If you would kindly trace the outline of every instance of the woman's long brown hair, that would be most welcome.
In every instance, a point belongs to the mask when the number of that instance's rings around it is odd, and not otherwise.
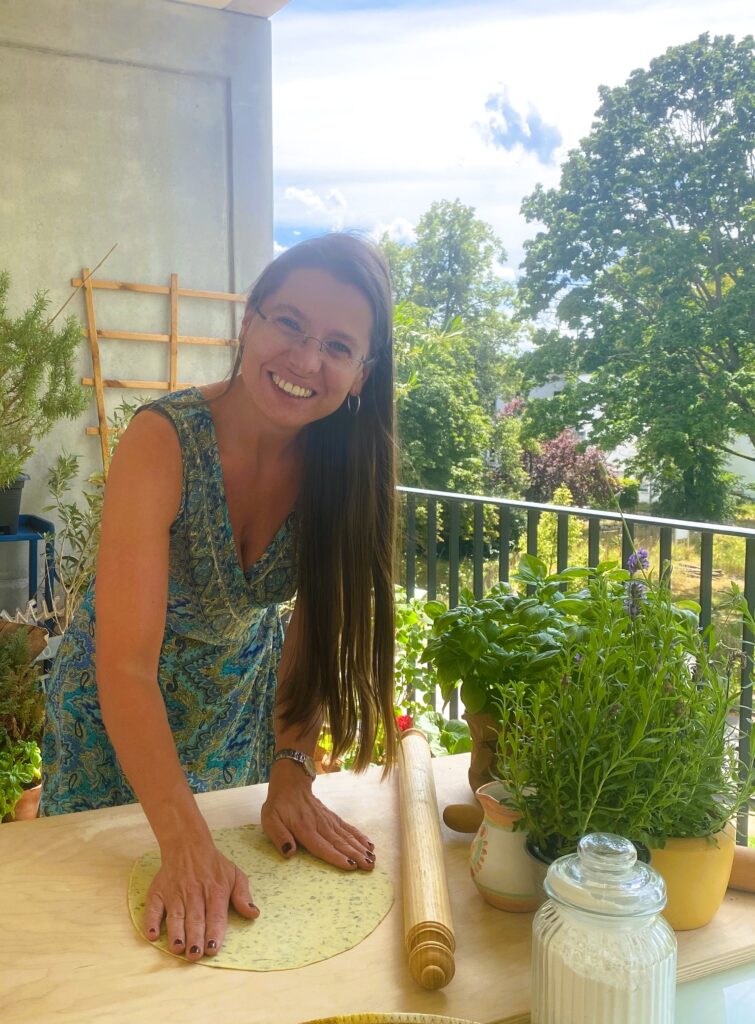
[[[322,712],[331,734],[334,757],[356,744],[355,770],[363,770],[369,763],[382,725],[386,768],[394,762],[397,748],[393,698],[394,641],[395,632],[393,578],[395,515],[395,482],[391,287],[387,265],[378,247],[360,237],[338,232],[304,241],[280,254],[263,272],[251,290],[246,310],[256,311],[264,300],[279,289],[291,270],[320,269],[363,293],[372,310],[371,369],[362,389],[359,411],[353,416],[346,402],[334,413],[306,427],[304,475],[298,505],[297,641],[287,684],[289,695],[282,713],[287,723],[308,725]],[[239,352],[232,372],[231,384],[241,363]]]

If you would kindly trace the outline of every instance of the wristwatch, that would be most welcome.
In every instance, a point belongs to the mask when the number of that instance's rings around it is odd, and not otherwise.
[[[316,779],[316,771],[314,762],[312,757],[300,751],[288,748],[275,752],[272,759],[273,763],[282,759],[289,759],[294,761],[300,765],[305,773],[312,779]]]

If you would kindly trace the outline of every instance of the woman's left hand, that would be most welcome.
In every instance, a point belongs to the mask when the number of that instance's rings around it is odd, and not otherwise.
[[[312,794],[312,781],[295,762],[282,760],[272,766],[267,799],[263,805],[261,813],[262,826],[268,837],[286,858],[293,856],[298,845],[323,861],[346,870],[371,870],[375,863],[374,844],[362,833],[326,807]]]

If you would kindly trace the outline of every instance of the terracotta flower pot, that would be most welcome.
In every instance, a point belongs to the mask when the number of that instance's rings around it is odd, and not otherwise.
[[[482,786],[494,780],[492,772],[495,763],[497,748],[499,727],[494,718],[486,713],[471,714],[464,712],[462,716],[468,723],[472,742],[471,760],[468,775],[470,787],[474,793]]]
[[[4,817],[2,822],[10,822],[24,820],[30,820],[37,817],[41,797],[42,783],[24,791],[15,806],[14,811]]]
[[[663,848],[651,848],[651,864],[662,876],[667,887],[668,900],[664,915],[675,931],[699,928],[710,922],[722,903],[730,877],[734,854],[734,837],[728,832],[722,831],[709,838],[668,839]]]

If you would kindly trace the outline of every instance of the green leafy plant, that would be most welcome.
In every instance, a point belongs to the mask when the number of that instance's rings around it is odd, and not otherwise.
[[[51,612],[58,632],[63,633],[72,619],[94,575],[98,550],[104,491],[104,475],[100,472],[89,475],[87,489],[81,488],[81,501],[71,500],[68,496],[79,474],[80,455],[62,452],[48,471],[47,486],[53,501],[44,510],[56,512],[59,523],[56,533],[55,568],[57,591]]]
[[[55,538],[55,570],[58,592],[49,613],[53,617],[58,632],[63,633],[74,616],[94,575],[98,550],[104,493],[105,477],[101,471],[88,476],[86,489],[81,488],[81,501],[72,500],[69,496],[79,475],[80,455],[62,452],[48,471],[47,487],[53,501],[44,510],[55,512],[59,523]],[[140,398],[132,402],[123,399],[109,418],[108,443],[111,458],[122,433],[136,410],[145,399]]]
[[[736,704],[731,673],[741,654],[720,646],[713,628],[699,629],[699,607],[693,602],[673,602],[668,587],[647,575],[641,549],[630,560],[630,572],[607,562],[590,571],[580,567],[549,576],[544,564],[530,557],[524,575],[537,594],[579,577],[584,586],[558,603],[579,628],[566,632],[547,679],[499,681],[497,702],[503,727],[499,739],[498,776],[510,793],[508,803],[522,814],[520,826],[546,855],[555,856],[575,850],[580,837],[590,831],[616,832],[646,845],[662,846],[668,837],[707,837],[721,830],[755,793],[754,759],[742,765],[737,752],[736,731],[729,717]],[[741,599],[736,601],[737,610],[749,614]]]
[[[48,300],[44,292],[38,292],[31,307],[14,320],[7,314],[6,299],[11,280],[7,272],[0,272],[0,488],[8,487],[17,479],[25,463],[34,451],[34,443],[48,434],[56,421],[62,418],[74,418],[84,411],[89,399],[86,391],[76,380],[75,363],[82,332],[81,323],[73,316],[69,316],[59,330],[53,327],[52,320],[47,318]]]
[[[436,707],[437,674],[423,661],[423,654],[430,636],[432,621],[425,611],[423,601],[417,598],[408,598],[405,590],[397,584],[395,591],[396,646],[394,674],[394,710],[397,726],[400,731],[414,727],[421,729],[427,737],[431,751],[436,756],[467,752],[472,748],[468,724],[458,719],[447,719]],[[378,731],[373,759],[378,764],[383,763],[384,747],[382,730]],[[317,742],[325,752],[330,753],[332,745],[326,728]],[[340,760],[343,767],[349,768],[353,762],[354,752],[348,751]]]
[[[541,579],[540,572],[548,573],[541,561],[525,554],[520,561],[519,573],[511,578],[523,585],[520,593],[505,581],[494,585],[484,598],[477,600],[469,589],[461,592],[459,606],[450,610],[440,602],[429,602],[424,608],[433,621],[432,634],[423,656],[435,669],[443,700],[447,702],[460,682],[462,702],[469,714],[487,713],[500,722],[498,702],[500,686],[520,682],[551,681],[557,679],[562,649],[577,637],[583,628],[571,613],[574,607],[562,589],[561,581],[588,574],[589,570],[573,568],[558,578]],[[534,587],[534,593],[527,593],[527,587]]]
[[[39,680],[40,673],[39,666],[31,660],[27,635],[22,627],[13,632],[0,632],[0,737],[6,736],[14,741],[37,740],[41,737],[44,717],[44,699]]]
[[[41,753],[38,744],[33,741],[20,741],[14,742],[6,740],[0,741],[0,820],[6,815],[12,813],[24,790],[36,785],[41,779]]]
[[[436,674],[422,658],[430,636],[432,621],[425,609],[424,603],[419,598],[408,598],[402,588],[396,586],[396,627],[395,700],[399,727],[411,725],[422,730],[427,737],[432,753],[437,756],[467,752],[472,748],[468,724],[460,719],[448,719],[436,708],[437,682]]]
[[[44,715],[44,697],[41,686],[39,665],[32,661],[26,631],[21,628],[13,632],[3,631],[0,635],[0,819],[13,810],[24,789],[37,783],[41,777],[41,758],[38,744],[42,735]]]

